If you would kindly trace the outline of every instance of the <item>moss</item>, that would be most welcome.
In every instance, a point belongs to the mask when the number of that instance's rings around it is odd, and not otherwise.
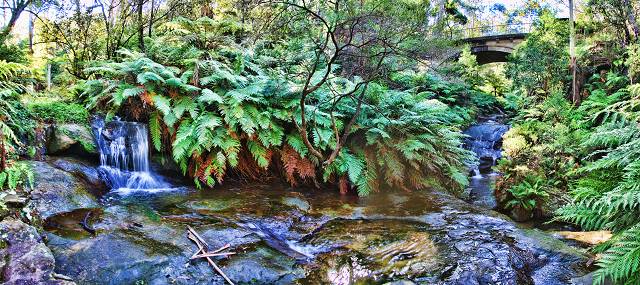
[[[86,152],[91,153],[95,152],[97,149],[97,147],[92,137],[88,137],[80,132],[75,131],[71,131],[63,127],[60,127],[60,131],[65,135],[74,140],[78,142]],[[85,125],[85,127],[87,127],[88,128],[89,127]]]
[[[89,113],[85,107],[79,104],[60,102],[38,102],[27,105],[34,117],[39,119],[42,121],[50,123],[73,123],[84,124],[88,123]]]

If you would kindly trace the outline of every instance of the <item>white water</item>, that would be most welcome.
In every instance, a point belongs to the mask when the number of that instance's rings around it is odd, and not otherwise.
[[[150,170],[148,133],[146,124],[131,122],[126,122],[117,120],[107,123],[101,120],[96,120],[94,123],[94,133],[100,152],[100,168],[103,178],[112,189],[117,193],[125,195],[136,191],[157,192],[171,189],[171,186]]]
[[[496,178],[499,174],[495,172],[492,168],[502,156],[501,146],[502,140],[502,136],[509,130],[508,126],[497,122],[491,118],[491,119],[481,122],[467,129],[465,133],[468,137],[465,141],[466,147],[475,153],[478,159],[477,163],[469,165],[470,170],[472,175],[469,187],[470,202],[477,205],[491,209],[495,208],[497,204],[494,193]]]

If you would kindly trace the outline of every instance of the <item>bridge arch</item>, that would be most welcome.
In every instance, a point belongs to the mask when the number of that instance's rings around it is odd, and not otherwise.
[[[496,62],[506,62],[509,54],[513,53],[517,46],[523,42],[527,34],[507,34],[505,35],[500,35],[480,37],[464,39],[463,42],[468,43],[471,48],[471,53],[475,55],[479,64],[484,64]]]
[[[462,43],[469,44],[471,48],[471,53],[475,55],[479,64],[486,64],[496,62],[507,62],[507,56],[513,52],[517,46],[523,42],[531,30],[533,24],[529,23],[512,23],[510,24],[496,25],[490,26],[472,27],[464,30],[464,38],[459,41]]]

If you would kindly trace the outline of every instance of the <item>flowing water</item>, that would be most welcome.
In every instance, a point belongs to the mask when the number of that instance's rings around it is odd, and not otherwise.
[[[572,278],[583,275],[586,258],[581,252],[537,230],[523,229],[503,215],[462,201],[449,194],[436,191],[388,191],[373,194],[366,198],[338,194],[335,190],[294,188],[278,181],[255,183],[227,183],[212,190],[198,190],[182,187],[182,191],[147,191],[156,187],[170,187],[150,170],[145,125],[116,121],[108,124],[97,124],[95,131],[101,152],[100,168],[114,190],[102,197],[98,208],[86,208],[52,216],[45,221],[48,244],[55,257],[58,272],[71,277],[80,284],[224,284],[224,280],[214,272],[204,260],[190,260],[197,247],[185,235],[186,226],[194,227],[214,249],[228,244],[235,255],[215,259],[229,278],[240,284],[381,284],[394,281],[406,282],[401,284],[569,284]],[[497,137],[502,127],[492,126],[481,128],[495,130],[490,137],[471,136],[479,144],[490,146],[485,141]],[[95,229],[95,236],[85,230],[78,224],[92,212],[87,225]],[[144,182],[133,177],[137,172],[150,178]],[[495,149],[498,142],[494,141],[490,149],[478,150],[486,153]],[[138,189],[124,195],[116,189]],[[499,153],[490,156],[497,160]]]
[[[493,167],[502,156],[502,136],[509,130],[509,126],[499,122],[499,116],[491,116],[470,127],[464,133],[468,136],[465,140],[465,146],[476,154],[478,161],[476,164],[470,165],[472,178],[470,184],[469,202],[479,206],[491,209],[496,208],[497,204],[494,193],[494,187],[498,173],[494,171]]]
[[[148,190],[149,191],[162,191],[172,187],[160,177],[151,171],[149,159],[149,146],[147,125],[134,122],[125,122],[118,119],[106,123],[101,118],[96,118],[93,123],[93,130],[95,138],[100,154],[100,172],[103,178],[110,188],[121,193],[128,193],[134,191]]]

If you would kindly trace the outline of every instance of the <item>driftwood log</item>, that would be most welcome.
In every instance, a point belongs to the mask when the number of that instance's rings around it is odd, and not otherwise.
[[[218,249],[211,251],[208,244],[192,227],[188,226],[187,229],[187,237],[191,240],[197,245],[198,249],[196,253],[189,259],[205,258],[211,266],[215,269],[217,273],[221,275],[229,284],[234,285],[234,284],[224,273],[210,257],[222,256],[227,257],[227,256],[235,254],[235,252],[221,252],[226,249],[227,249],[231,246],[228,244]]]

